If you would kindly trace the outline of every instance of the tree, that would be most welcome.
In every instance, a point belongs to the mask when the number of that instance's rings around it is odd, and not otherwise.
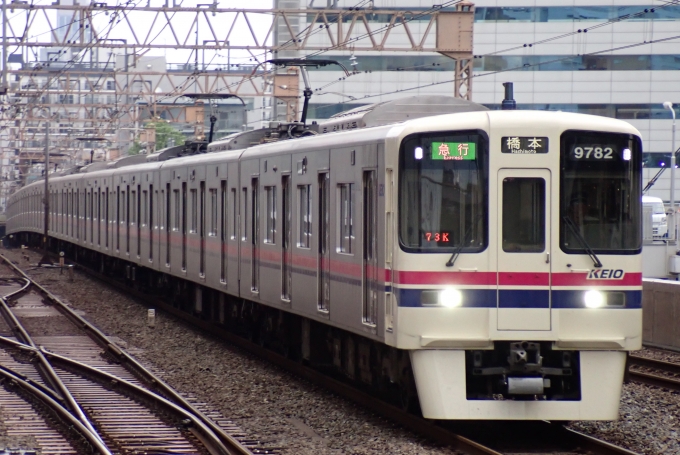
[[[159,150],[168,147],[168,143],[172,141],[176,145],[182,145],[185,141],[185,136],[179,131],[163,120],[159,119],[155,121],[151,121],[146,124],[147,127],[153,127],[156,131],[156,150]]]

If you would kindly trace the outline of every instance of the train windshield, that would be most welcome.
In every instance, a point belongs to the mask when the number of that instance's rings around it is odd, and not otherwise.
[[[444,252],[448,251],[475,252],[483,250],[487,243],[487,221],[488,141],[483,133],[475,131],[423,133],[409,136],[402,141],[400,152],[399,187],[399,236],[402,249],[412,252]]]
[[[582,253],[587,246],[597,253],[610,254],[635,254],[641,249],[641,187],[642,149],[639,139],[633,135],[582,131],[566,131],[561,138],[560,234],[561,249],[568,253]]]

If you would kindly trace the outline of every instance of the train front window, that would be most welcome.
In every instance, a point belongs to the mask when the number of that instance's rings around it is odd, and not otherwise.
[[[638,138],[627,134],[605,133],[585,131],[566,131],[561,138],[560,236],[561,250],[574,254],[583,253],[587,246],[597,253],[610,254],[635,254],[641,249],[641,188],[642,148]]]
[[[399,236],[402,249],[411,252],[445,252],[449,251],[476,252],[482,251],[487,245],[488,141],[484,133],[477,131],[422,133],[408,136],[402,142],[400,150],[399,187]]]

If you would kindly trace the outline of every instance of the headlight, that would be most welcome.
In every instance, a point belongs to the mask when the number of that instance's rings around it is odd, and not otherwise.
[[[460,306],[462,302],[462,294],[459,290],[450,288],[440,291],[439,296],[439,304],[442,306],[451,308]]]
[[[590,290],[584,293],[584,300],[586,307],[591,308],[599,308],[605,304],[605,297],[603,293],[599,291],[594,290]]]

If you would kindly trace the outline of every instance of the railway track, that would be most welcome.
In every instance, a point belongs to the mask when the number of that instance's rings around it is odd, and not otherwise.
[[[217,415],[219,424],[208,416],[208,410],[185,399],[61,301],[36,283],[6,259],[0,279],[0,310],[6,323],[0,330],[0,405],[3,409],[3,425],[11,444],[17,447],[32,445],[28,450],[64,454],[95,453],[171,453],[194,454],[248,455],[274,452],[249,441],[238,441],[244,437],[236,426]],[[42,336],[32,337],[30,331],[40,332]]]
[[[645,384],[672,390],[680,391],[680,364],[642,357],[634,355],[630,355],[628,361],[628,373],[630,380]]]
[[[299,377],[359,404],[364,408],[440,444],[454,448],[468,454],[481,455],[493,455],[517,453],[535,452],[536,447],[527,444],[525,435],[544,435],[540,439],[541,453],[580,454],[585,450],[592,454],[603,455],[637,455],[634,452],[567,428],[560,423],[540,422],[475,422],[462,424],[449,422],[444,423],[434,422],[406,412],[366,391],[358,389],[354,386],[301,363],[290,359],[209,322],[186,313],[156,297],[127,286],[109,277],[87,268],[82,268],[86,273],[121,290],[141,301],[146,305],[161,309],[187,322],[200,329],[241,348],[250,353],[286,370]]]

